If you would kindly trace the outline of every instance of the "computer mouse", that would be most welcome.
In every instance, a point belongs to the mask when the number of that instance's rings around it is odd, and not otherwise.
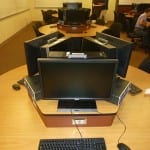
[[[17,91],[21,89],[20,85],[18,84],[14,84],[13,83],[12,88]]]
[[[118,147],[119,150],[131,150],[126,144],[122,143],[118,143],[117,147]]]

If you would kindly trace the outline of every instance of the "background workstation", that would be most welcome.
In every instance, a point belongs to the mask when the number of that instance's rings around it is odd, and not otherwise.
[[[32,22],[37,21],[41,21],[43,20],[42,16],[41,9],[50,9],[53,7],[51,6],[47,6],[51,8],[49,8],[43,7],[45,8],[36,7],[36,4],[34,0],[23,0],[19,1],[15,0],[11,1],[12,0],[1,1],[0,12],[0,43],[0,56],[2,57],[0,60],[1,64],[6,64],[1,66],[1,70],[0,73],[3,73],[15,67],[25,64],[24,49],[23,45],[24,41],[25,41],[34,37],[35,37],[35,34],[32,27]],[[118,1],[110,0],[109,0],[107,13],[106,16],[108,22],[108,26],[114,19],[114,10],[116,10],[116,6],[118,6],[118,12],[121,8],[122,11],[127,10],[129,10],[126,8],[131,8],[131,3],[127,4],[121,4],[117,5]],[[137,67],[148,54],[143,49],[138,46],[136,46],[134,51],[133,51],[131,59],[130,64]],[[82,0],[83,6],[84,7],[92,8],[92,0]],[[128,38],[125,32],[122,32],[120,37],[126,40],[131,40],[131,38]],[[10,10],[12,11],[11,16],[10,14]],[[142,3],[143,1],[142,2],[138,1],[138,3]],[[8,8],[8,6],[13,8]],[[10,63],[7,62],[9,61]]]
[[[42,15],[40,10],[43,9],[51,8],[53,7],[52,5],[48,5],[46,8],[44,3],[44,7],[42,7],[42,1],[29,0],[25,0],[27,1],[27,7],[30,8],[29,10],[14,16],[1,20],[0,24],[1,30],[0,43],[2,42],[24,27],[33,21],[38,20],[42,20]],[[110,0],[109,5],[111,6],[109,11],[108,14],[108,20],[111,20],[113,17],[113,12],[115,8],[115,4],[113,0]],[[83,3],[83,7],[91,8],[92,6],[92,1],[90,0],[83,0],[82,3]],[[1,7],[5,6],[7,4],[5,4],[8,0],[5,2],[4,0],[1,4]],[[14,2],[12,1],[8,1],[10,7],[12,3]],[[46,3],[50,2],[47,0],[47,1],[45,0]],[[12,27],[13,28],[9,28],[10,24]],[[8,29],[5,31],[6,27]],[[39,7],[36,7],[37,6]]]
[[[52,8],[53,6],[53,1],[44,0],[46,1],[38,0],[7,0],[1,2],[0,11],[0,25],[1,30],[0,37],[0,43],[1,43],[7,39],[15,33],[33,21],[38,20],[42,20],[42,16],[40,10],[41,8]],[[119,5],[131,5],[132,2],[135,3],[149,3],[149,1],[147,0],[142,1],[136,0],[138,1],[126,1],[122,0],[118,1],[114,0],[109,0],[108,4],[107,19],[109,21],[113,21],[114,17],[114,11],[117,3],[119,3]],[[80,0],[81,3],[82,1],[83,7],[92,8],[92,0]],[[1,19],[2,18],[5,16],[17,13],[17,12],[21,11],[22,13],[8,17],[5,19]],[[55,9],[57,5],[56,5],[58,0],[56,1],[55,2]],[[60,0],[58,5],[59,5],[63,2]],[[46,6],[46,4],[50,4],[47,7]],[[9,27],[11,24],[11,28]]]
[[[20,67],[19,69],[8,72],[8,74],[3,74],[0,79],[3,86],[1,86],[2,96],[1,104],[6,106],[2,108],[0,117],[2,121],[1,126],[1,132],[0,149],[6,149],[19,148],[32,150],[37,149],[39,138],[53,138],[76,137],[80,137],[76,129],[77,128],[46,128],[34,109],[25,89],[23,87],[21,92],[15,92],[11,89],[11,85],[23,76],[27,74],[25,67]],[[137,150],[146,149],[150,148],[149,141],[150,136],[149,133],[149,127],[150,123],[148,119],[149,113],[149,97],[144,97],[144,93],[142,93],[136,97],[132,97],[131,95],[128,95],[119,110],[119,115],[125,122],[127,126],[127,131],[125,135],[121,140],[127,144],[132,148]],[[20,38],[15,38],[14,42],[22,42],[29,39],[35,36],[30,25],[31,22],[37,20],[42,20],[40,8],[36,8],[34,1],[28,0],[28,5],[26,5],[25,9],[22,9],[20,14],[16,12],[12,15],[7,17],[1,18],[0,23],[0,42],[2,46],[11,41],[10,37],[17,32],[23,28],[25,28],[21,32],[22,36],[14,35],[17,37],[25,38],[21,41],[17,40]],[[106,127],[81,128],[84,137],[88,137],[106,137],[106,142],[108,149],[113,150],[117,149],[117,140],[123,130],[123,126],[116,117],[111,127]],[[143,72],[131,67],[126,78],[139,86],[144,89],[149,87],[149,74]],[[114,16],[113,15],[115,8],[116,3],[112,0],[109,0],[109,9],[107,15],[107,21],[113,21]],[[138,52],[138,58],[134,55],[134,61],[137,62],[136,59],[142,59],[141,56],[145,57],[148,55],[145,53]],[[83,0],[83,6],[91,8],[91,1]],[[15,55],[13,52],[8,52],[10,59]],[[20,59],[18,54],[16,54],[21,63],[19,65],[23,65],[25,61],[23,61]],[[12,47],[12,51],[14,51],[15,47]],[[2,64],[3,66],[7,66],[7,64]],[[16,67],[18,63],[16,59]],[[21,100],[21,96],[25,97]],[[12,60],[15,61],[16,57]],[[12,99],[8,98],[12,96]],[[24,58],[22,53],[22,58]],[[135,74],[137,75],[135,79]],[[124,34],[121,36],[124,37]],[[55,133],[55,136],[52,135]],[[131,64],[133,60],[132,58]],[[9,113],[11,114],[9,117]],[[5,54],[4,52],[1,53]],[[7,145],[3,144],[6,143]]]
[[[42,16],[40,10],[40,9],[45,8],[56,8],[56,6],[60,6],[62,4],[62,0],[59,0],[59,2],[58,4],[56,0],[54,7],[53,7],[54,2],[53,1],[43,0],[45,1],[39,0],[7,0],[1,2],[0,11],[0,26],[1,30],[0,39],[0,43],[1,43],[7,39],[15,33],[30,23],[35,20],[42,20]],[[137,1],[125,1],[121,0],[119,1],[109,0],[108,5],[107,16],[107,20],[109,21],[113,21],[114,17],[114,11],[117,4],[118,2],[119,4],[120,5],[131,5],[132,3],[150,3],[146,0],[142,1],[137,0]],[[92,0],[80,0],[85,8],[92,8]],[[5,19],[1,19],[3,18],[10,15],[15,14],[20,11],[23,12],[16,15],[10,16],[12,17],[8,17]],[[8,27],[11,25],[11,28]]]

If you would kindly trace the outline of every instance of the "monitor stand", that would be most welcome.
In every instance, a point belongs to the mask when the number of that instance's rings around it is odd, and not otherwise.
[[[58,103],[58,112],[70,112],[74,113],[87,112],[97,112],[97,110],[96,101],[94,100],[90,100],[92,99],[88,100],[74,100],[70,99],[72,100],[68,99],[70,100],[66,99],[68,100],[59,100]]]

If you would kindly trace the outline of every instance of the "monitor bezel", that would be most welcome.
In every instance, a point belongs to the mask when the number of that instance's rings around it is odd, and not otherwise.
[[[128,68],[130,61],[131,56],[134,45],[132,42],[121,39],[107,34],[99,32],[96,32],[96,39],[100,38],[99,37],[104,39],[107,40],[110,45],[114,46],[114,47],[113,51],[110,52],[115,53],[114,57],[116,54],[116,59],[118,59],[118,65],[117,74],[122,77],[125,78],[128,70]],[[124,57],[123,61],[125,62],[122,62],[122,57]],[[123,63],[123,68],[122,66]]]
[[[32,76],[39,72],[38,71],[37,58],[43,57],[47,57],[47,53],[46,49],[41,49],[42,46],[47,44],[50,39],[54,38],[58,38],[58,40],[61,38],[65,37],[64,36],[61,32],[57,31],[50,34],[46,35],[44,35],[40,36],[24,42],[24,46],[26,62],[28,74],[30,76]],[[57,43],[54,41],[53,41],[53,42]]]
[[[85,97],[86,98],[80,97],[58,97],[60,96],[56,97],[44,97],[43,90],[41,90],[42,92],[42,99],[57,100],[95,100],[93,101],[98,100],[110,100],[112,96],[112,93],[115,83],[116,74],[117,70],[118,60],[116,59],[74,59],[58,58],[38,58],[38,65],[39,69],[40,81],[41,89],[43,89],[42,80],[42,75],[41,77],[42,71],[41,73],[40,63],[43,62],[58,62],[58,60],[60,64],[60,62],[64,62],[68,63],[80,61],[80,63],[85,62],[85,61],[95,63],[93,62],[97,62],[104,63],[102,62],[109,63],[114,63],[114,68],[112,80],[112,86],[111,88],[109,97],[91,97],[93,98]]]

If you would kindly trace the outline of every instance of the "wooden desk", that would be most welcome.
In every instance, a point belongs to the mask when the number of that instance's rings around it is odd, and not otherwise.
[[[135,15],[129,14],[125,14],[125,17],[128,19],[133,19]]]
[[[133,10],[128,11],[130,12],[125,12],[124,14],[127,19],[130,19],[131,17],[131,19],[135,17],[136,16],[136,12]]]
[[[111,126],[116,115],[118,108],[119,107],[109,102],[103,101],[96,101],[97,108],[98,112],[82,112],[78,113],[70,112],[59,112],[57,111],[58,101],[56,100],[39,100],[37,101],[33,100],[33,104],[34,104],[36,109],[44,123],[46,127],[74,127],[74,126],[73,122],[78,120],[82,121],[82,124],[78,124],[79,127],[94,127],[107,126]]]
[[[22,66],[6,73],[0,76],[0,107],[0,150],[37,150],[38,144],[40,138],[74,138],[80,137],[79,133],[75,127],[65,128],[46,128],[39,116],[30,99],[27,92],[26,88],[22,86],[20,91],[14,91],[11,86],[12,84],[16,82],[27,74],[25,66]],[[133,150],[143,150],[150,149],[150,118],[149,120],[150,112],[150,97],[146,96],[142,93],[136,96],[127,95],[119,109],[118,114],[125,124],[126,124],[127,128],[125,135],[121,138],[121,142],[125,143]],[[79,128],[84,138],[85,137],[104,137],[106,142],[107,148],[109,150],[117,150],[117,141],[119,137],[123,131],[123,127],[119,120],[116,117],[112,125],[113,126],[101,127],[81,127]],[[129,67],[127,79],[131,81],[143,89],[150,87],[150,75],[139,70],[133,67]]]
[[[89,29],[82,33],[66,33],[65,31],[58,29],[57,28],[57,24],[53,24],[49,25],[46,25],[39,28],[39,32],[43,34],[48,34],[58,31],[64,34],[65,36],[70,37],[82,37],[91,36],[95,36],[96,34],[96,32],[102,32],[103,30],[108,28],[108,27],[100,25],[95,24],[91,25],[91,27]]]

